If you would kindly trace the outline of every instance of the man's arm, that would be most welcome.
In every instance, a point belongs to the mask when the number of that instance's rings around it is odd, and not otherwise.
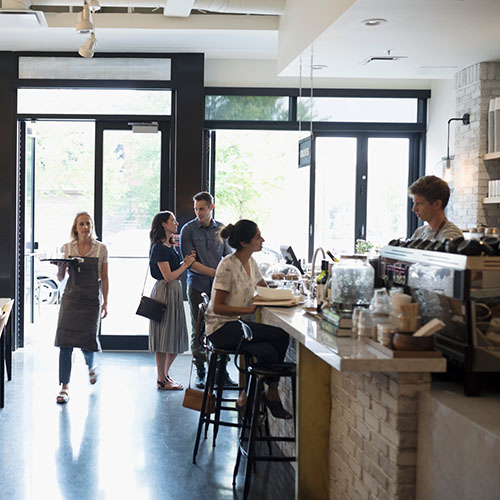
[[[186,224],[182,228],[180,234],[180,250],[182,258],[185,258],[186,255],[190,255],[193,249],[194,249],[194,245],[192,237],[192,232],[191,227]]]
[[[190,226],[185,225],[182,229],[180,235],[180,250],[184,259],[186,255],[191,255],[193,250],[197,250],[192,237],[192,230]],[[201,262],[195,261],[191,266],[191,270],[197,273],[213,277],[215,276],[215,269],[214,269],[203,264]]]
[[[200,274],[207,275],[211,277],[215,277],[215,269],[202,264],[199,262],[194,262],[192,266],[191,265],[191,269]]]

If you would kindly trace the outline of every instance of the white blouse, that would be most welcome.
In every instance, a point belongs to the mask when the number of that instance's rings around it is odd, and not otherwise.
[[[217,267],[212,289],[211,298],[205,317],[206,334],[209,335],[217,330],[227,322],[238,320],[239,316],[228,316],[218,315],[214,313],[215,290],[219,290],[228,292],[225,302],[226,305],[236,307],[248,307],[252,305],[252,300],[254,296],[256,286],[263,278],[258,268],[256,261],[251,257],[249,261],[250,269],[250,276],[245,270],[240,260],[233,253],[223,258]]]
[[[61,250],[64,254],[65,258],[70,257],[78,256],[83,257],[91,257],[98,258],[98,269],[99,279],[101,279],[102,264],[108,262],[108,252],[106,246],[102,243],[96,240],[92,240],[92,245],[90,251],[85,255],[79,255],[78,243],[76,239],[63,245]]]

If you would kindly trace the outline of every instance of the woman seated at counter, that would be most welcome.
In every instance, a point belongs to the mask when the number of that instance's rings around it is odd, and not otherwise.
[[[251,254],[261,250],[264,240],[257,225],[253,221],[243,219],[234,224],[229,224],[221,229],[220,238],[228,240],[229,245],[237,251],[223,258],[216,270],[210,301],[205,317],[206,325],[206,333],[215,348],[231,350],[236,349],[243,335],[241,324],[238,320],[241,315],[253,314],[257,307],[253,303],[256,285],[267,286]],[[253,341],[243,341],[242,351],[251,355],[260,363],[279,363],[284,361],[289,341],[288,334],[280,328],[253,322],[246,322],[253,332]],[[284,409],[280,400],[278,389],[279,378],[271,378],[265,381],[267,386],[264,396],[264,401],[275,418],[289,419],[293,416]],[[243,392],[238,399],[237,406],[243,407],[246,403],[246,396]]]

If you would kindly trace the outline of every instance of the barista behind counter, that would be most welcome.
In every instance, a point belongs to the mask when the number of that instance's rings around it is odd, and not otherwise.
[[[422,177],[409,186],[409,193],[413,201],[413,210],[420,220],[428,223],[416,229],[411,239],[432,240],[444,241],[448,239],[452,240],[463,236],[462,231],[454,224],[446,219],[445,210],[450,197],[450,190],[448,185],[445,181],[438,177],[430,175]]]

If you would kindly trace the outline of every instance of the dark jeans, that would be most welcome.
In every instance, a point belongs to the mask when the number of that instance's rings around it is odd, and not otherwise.
[[[193,357],[194,364],[198,373],[204,374],[205,370],[206,353],[204,348],[199,341],[199,338],[197,328],[197,322],[199,307],[199,305],[202,301],[201,292],[189,285],[187,287],[187,296],[191,314],[191,324],[192,328],[191,337],[191,350]],[[202,331],[204,328],[204,321],[201,326]]]
[[[244,321],[252,329],[253,337],[252,342],[244,341],[242,345],[241,351],[255,357],[259,363],[263,363],[267,364],[283,362],[285,357],[289,342],[289,337],[287,333],[280,328],[259,323]],[[231,350],[236,349],[243,335],[241,324],[237,321],[231,321],[226,323],[208,337],[211,343],[217,348]],[[266,381],[270,386],[277,386],[279,381],[279,378],[271,378]]]
[[[72,357],[73,347],[61,347],[59,355],[59,384],[67,384],[70,382],[72,363]],[[81,349],[85,359],[85,362],[89,369],[93,367],[94,352]]]

